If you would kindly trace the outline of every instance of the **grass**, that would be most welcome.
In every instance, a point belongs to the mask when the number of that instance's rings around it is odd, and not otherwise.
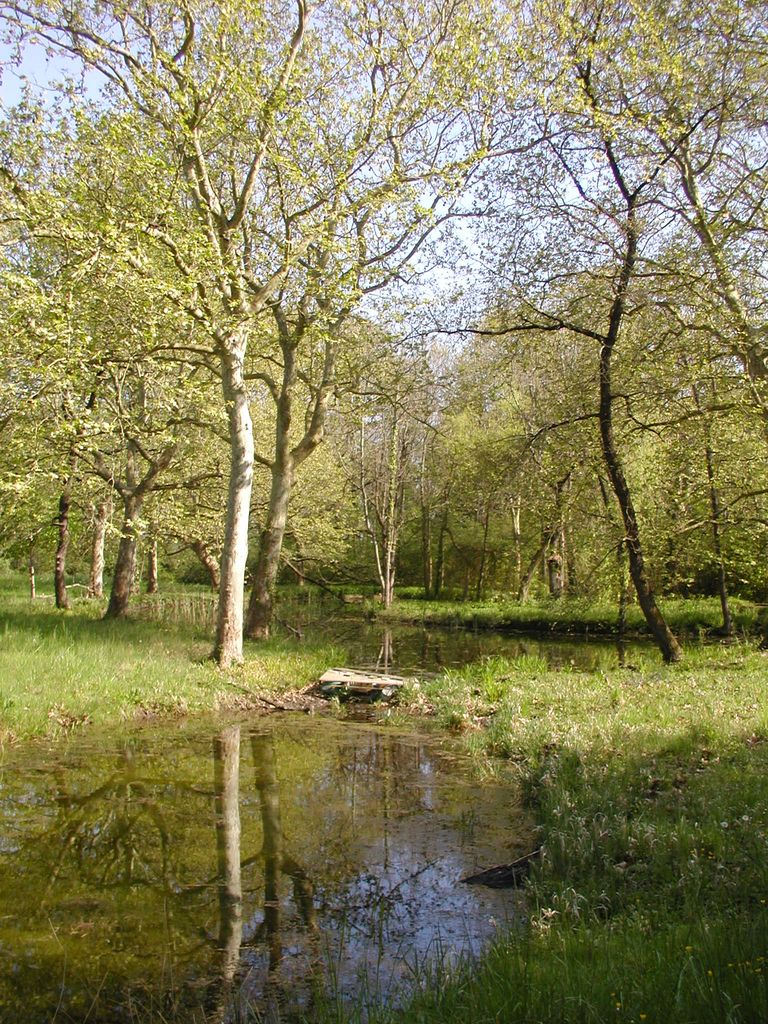
[[[513,600],[498,598],[478,602],[432,601],[408,597],[396,599],[389,609],[377,608],[376,616],[384,620],[476,629],[494,629],[579,635],[614,636],[617,631],[617,608],[609,603],[596,603],[574,598],[522,604]],[[661,602],[662,610],[671,628],[681,635],[699,637],[717,633],[723,622],[718,598],[698,597],[694,598],[666,598]],[[739,634],[752,634],[760,630],[760,608],[751,602],[735,599],[730,602],[734,626]],[[626,630],[629,635],[647,635],[648,629],[639,607],[632,605],[627,608]]]
[[[446,1021],[476,1024],[563,1022],[570,1024],[661,1024],[668,1021],[690,1024],[762,1024],[768,1017],[768,1002],[765,982],[766,956],[754,956],[754,949],[766,949],[768,926],[764,914],[761,920],[741,919],[718,923],[702,930],[685,925],[652,926],[636,923],[618,930],[598,929],[586,925],[569,928],[553,927],[543,933],[532,929],[522,937],[497,944],[478,965],[445,971],[440,968],[422,979],[422,987],[405,1010],[369,1014],[368,1020],[442,1024]],[[325,1019],[341,1022],[350,1019],[343,1011]]]
[[[58,612],[46,598],[31,603],[15,580],[2,579],[0,589],[0,741],[25,739],[37,735],[54,734],[85,722],[103,723],[122,718],[196,713],[248,706],[247,690],[282,692],[302,687],[318,677],[328,664],[338,659],[338,653],[326,646],[271,641],[251,650],[245,664],[222,673],[207,657],[212,646],[206,622],[189,625],[178,616],[163,622],[134,618],[118,622],[102,621],[103,606],[96,602],[76,599],[70,612]],[[179,612],[178,600],[171,610]]]
[[[435,1024],[439,1021],[518,1024],[539,1022],[712,1024],[768,1021],[768,657],[744,644],[689,652],[687,664],[667,667],[654,663],[608,672],[551,671],[535,659],[491,659],[410,690],[408,711],[427,714],[445,727],[461,733],[479,758],[504,757],[518,773],[528,805],[538,821],[537,840],[545,851],[529,882],[530,918],[527,928],[497,945],[478,965],[423,976],[412,1004],[402,1011],[383,1010],[374,1020]]]

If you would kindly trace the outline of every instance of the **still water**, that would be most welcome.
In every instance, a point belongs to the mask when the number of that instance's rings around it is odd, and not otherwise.
[[[435,672],[472,663],[488,657],[520,658],[533,657],[556,669],[572,667],[584,671],[613,668],[639,660],[653,651],[652,644],[642,641],[624,642],[552,636],[533,636],[500,631],[418,626],[399,624],[389,626],[338,615],[320,622],[315,618],[297,619],[302,637],[313,640],[330,640],[344,649],[348,664],[358,667],[407,673]]]
[[[513,789],[501,783],[474,780],[461,756],[448,744],[363,724],[292,716],[214,724],[184,722],[160,729],[138,728],[120,735],[89,732],[58,746],[44,745],[8,752],[0,771],[0,887],[0,1021],[32,1023],[54,1021],[235,1020],[248,1005],[278,1021],[313,1012],[313,1001],[331,989],[348,1000],[398,1000],[428,959],[475,955],[499,927],[514,926],[523,912],[519,893],[459,884],[462,876],[521,854],[529,843]]]

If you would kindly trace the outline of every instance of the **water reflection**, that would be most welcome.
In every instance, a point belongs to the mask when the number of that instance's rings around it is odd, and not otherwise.
[[[451,628],[365,622],[342,615],[331,615],[321,619],[309,617],[301,623],[301,636],[311,640],[324,639],[339,643],[345,650],[348,664],[380,671],[411,672],[436,672],[474,662],[484,657],[499,656],[514,659],[529,657],[539,659],[552,668],[573,668],[586,671],[621,667],[654,652],[647,641],[595,640],[562,636],[528,636],[500,631]]]
[[[469,782],[456,757],[421,740],[354,725],[290,718],[255,729],[241,722],[212,733],[201,725],[182,724],[167,732],[136,731],[118,741],[93,735],[64,747],[12,752],[0,771],[0,811],[3,816],[0,873],[4,909],[0,919],[0,1021],[49,1022],[57,1011],[63,1020],[113,1021],[125,1019],[229,1020],[248,1002],[286,1017],[298,1009],[307,1012],[332,973],[341,995],[354,998],[364,987],[392,999],[412,962],[436,950],[475,952],[494,930],[493,921],[513,919],[520,903],[517,894],[463,888],[456,880],[475,869],[510,858],[526,844],[519,811],[507,787]]]
[[[241,835],[239,802],[240,725],[232,725],[213,738],[215,821],[219,911],[218,962],[208,1000],[210,1017],[214,1020],[224,1020],[227,1003],[231,1000],[231,988],[239,963],[243,927],[241,867]]]

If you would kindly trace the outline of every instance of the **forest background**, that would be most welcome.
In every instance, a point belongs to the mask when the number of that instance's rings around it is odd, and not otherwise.
[[[267,638],[279,579],[376,589],[389,607],[398,582],[430,598],[612,602],[619,622],[634,599],[667,662],[682,656],[655,596],[719,595],[724,634],[733,632],[729,596],[763,601],[766,593],[766,209],[765,12],[762,4],[721,0],[701,12],[663,3],[425,3],[299,3],[2,4],[6,82],[33,53],[50,57],[48,71],[4,106],[0,128],[2,345],[0,492],[2,548],[16,567],[54,569],[56,606],[67,608],[75,586],[99,598],[109,572],[108,618],[124,617],[142,576],[155,591],[160,573],[219,593],[214,655],[224,666],[243,659],[243,637]]]

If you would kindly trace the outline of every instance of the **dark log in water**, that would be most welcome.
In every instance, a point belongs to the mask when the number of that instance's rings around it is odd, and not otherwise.
[[[494,888],[510,888],[519,887],[529,875],[531,864],[540,858],[542,850],[539,848],[509,864],[497,865],[481,872],[461,879],[462,884],[471,884],[482,885]]]

